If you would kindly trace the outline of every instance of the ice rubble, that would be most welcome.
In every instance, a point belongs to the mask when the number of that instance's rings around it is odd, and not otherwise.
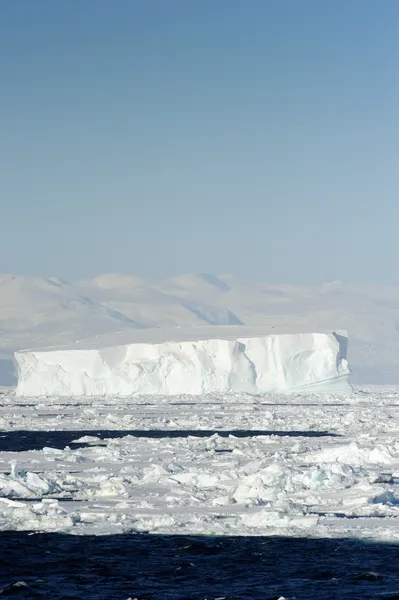
[[[364,388],[355,394],[338,398],[336,394],[290,396],[274,395],[264,401],[241,394],[215,396],[205,402],[200,398],[182,402],[164,402],[160,396],[156,405],[146,397],[124,398],[75,398],[66,403],[63,398],[48,398],[34,402],[4,394],[0,411],[4,418],[0,447],[0,530],[55,531],[81,535],[138,532],[195,535],[273,535],[370,538],[396,542],[399,538],[399,442],[397,434],[399,419],[399,391],[388,388]]]
[[[265,335],[256,337],[240,337],[243,331],[238,328],[215,328],[213,335],[206,339],[200,339],[197,331],[175,333],[171,341],[159,336],[160,341],[136,341],[122,344],[114,343],[102,345],[101,338],[95,343],[88,343],[86,348],[80,344],[72,348],[37,351],[21,351],[15,353],[18,375],[17,396],[78,396],[152,394],[174,395],[237,392],[260,394],[269,392],[350,391],[346,332]]]
[[[40,470],[40,474],[21,468],[14,462],[10,473],[0,473],[0,528],[53,530],[83,533],[91,526],[97,534],[103,531],[155,531],[160,527],[165,531],[198,533],[247,534],[264,534],[276,528],[281,535],[288,530],[297,534],[306,529],[314,534],[323,532],[323,513],[362,517],[396,517],[398,504],[398,494],[393,484],[393,474],[398,455],[398,445],[392,445],[391,462],[384,465],[368,462],[374,442],[367,446],[351,443],[353,465],[322,460],[319,465],[314,462],[315,456],[305,450],[309,441],[299,454],[291,439],[280,438],[274,443],[259,435],[249,440],[232,436],[225,438],[215,434],[205,440],[194,437],[157,440],[129,437],[102,440],[106,445],[75,449],[67,447],[63,450],[49,448],[20,455],[20,460],[32,469]],[[324,457],[329,460],[342,455],[342,446],[334,445]],[[227,455],[221,452],[227,445],[233,451]],[[0,457],[0,468],[7,460],[7,454]],[[86,438],[93,444],[94,437]]]

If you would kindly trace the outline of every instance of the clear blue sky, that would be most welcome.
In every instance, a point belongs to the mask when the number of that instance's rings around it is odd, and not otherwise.
[[[1,0],[0,5],[0,272],[79,278],[116,270],[155,279],[184,272],[229,272],[271,282],[314,282],[331,281],[399,283],[399,0],[81,0]]]

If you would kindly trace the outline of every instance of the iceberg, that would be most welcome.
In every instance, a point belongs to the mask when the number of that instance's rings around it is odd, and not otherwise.
[[[351,391],[349,380],[350,369],[347,360],[348,337],[346,332],[257,335],[241,335],[246,328],[234,327],[213,327],[198,332],[196,328],[178,329],[168,333],[160,329],[150,334],[142,331],[135,335],[127,332],[130,341],[116,336],[111,340],[99,337],[87,342],[77,342],[74,347],[19,351],[14,354],[18,375],[17,396],[125,396],[141,394],[162,395],[199,395],[211,393],[246,393],[256,395],[270,393]]]

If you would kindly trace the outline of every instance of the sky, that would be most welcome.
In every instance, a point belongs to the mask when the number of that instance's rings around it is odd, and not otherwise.
[[[58,276],[71,280],[109,272],[124,272],[155,279],[189,272],[231,273],[272,283],[315,283],[333,281],[399,284],[399,35],[399,1],[375,0],[159,0],[1,0],[0,11],[0,272],[25,275]]]

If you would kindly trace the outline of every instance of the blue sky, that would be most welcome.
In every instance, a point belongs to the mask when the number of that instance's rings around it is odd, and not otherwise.
[[[75,279],[115,270],[155,279],[185,272],[227,272],[271,282],[319,282],[330,281],[398,283],[399,213],[399,2],[371,0],[167,0],[67,0],[5,0],[0,5],[0,204],[1,208],[0,271]]]

